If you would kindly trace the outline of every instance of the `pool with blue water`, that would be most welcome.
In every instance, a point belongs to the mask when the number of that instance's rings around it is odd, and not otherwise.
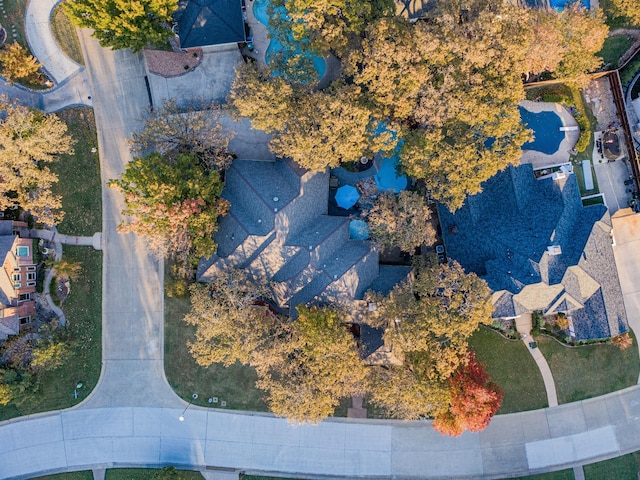
[[[569,3],[572,3],[572,0],[549,0],[550,6],[551,7],[555,9],[560,11],[564,9]],[[582,0],[582,4],[585,8],[590,9],[590,0]]]
[[[556,153],[565,137],[565,132],[560,131],[560,127],[564,125],[562,119],[554,112],[546,112],[534,113],[522,107],[518,107],[519,109],[522,123],[528,128],[533,130],[534,138],[532,142],[525,143],[522,148],[524,150],[534,150],[546,154],[551,154]]]
[[[269,23],[269,16],[267,12],[267,9],[269,5],[269,0],[256,0],[253,4],[253,13],[256,19],[268,28],[271,39],[265,55],[265,59],[267,63],[270,63],[273,57],[282,50],[282,45],[278,40],[274,38]],[[293,53],[298,54],[304,53],[312,62],[319,78],[323,77],[326,71],[326,62],[324,58],[310,55],[305,52],[298,46]]]

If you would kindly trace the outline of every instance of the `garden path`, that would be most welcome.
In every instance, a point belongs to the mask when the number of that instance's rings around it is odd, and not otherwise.
[[[521,339],[536,363],[542,375],[548,401],[548,406],[553,407],[558,406],[557,393],[554,379],[549,366],[541,351],[537,346],[533,337],[529,335],[523,335]]]

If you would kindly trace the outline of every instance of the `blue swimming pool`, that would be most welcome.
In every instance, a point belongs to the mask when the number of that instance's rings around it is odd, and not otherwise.
[[[257,20],[269,29],[270,37],[272,34],[269,24],[269,17],[267,11],[269,0],[256,0],[253,4],[253,14]],[[267,63],[270,63],[274,56],[283,49],[281,43],[276,39],[272,37],[267,50],[265,53],[265,59]],[[318,74],[319,79],[323,77],[326,71],[326,61],[321,57],[314,56],[304,53],[313,63],[314,68]],[[297,46],[296,49],[292,54],[299,54],[303,53],[302,49]]]
[[[573,1],[574,0],[549,0],[550,6],[558,10],[563,10],[565,6]],[[582,0],[582,3],[585,8],[590,9],[590,0]]]
[[[522,122],[528,128],[534,131],[534,140],[523,145],[522,149],[527,150],[533,150],[548,154],[552,154],[556,152],[565,136],[565,132],[559,131],[563,124],[562,119],[554,112],[546,112],[534,113],[522,107],[518,107],[519,109]]]

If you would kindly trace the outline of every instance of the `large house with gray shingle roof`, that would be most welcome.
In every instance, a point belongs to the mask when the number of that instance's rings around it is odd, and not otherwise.
[[[530,163],[515,167],[509,167],[484,183],[482,193],[469,197],[464,206],[452,215],[444,206],[439,207],[440,220],[448,256],[456,260],[468,271],[474,272],[486,280],[493,292],[494,318],[516,318],[522,314],[540,311],[544,315],[564,313],[570,321],[575,340],[607,338],[626,332],[628,327],[612,246],[612,224],[607,208],[603,205],[583,206],[575,175],[535,180]]]
[[[361,298],[366,290],[372,287],[379,289],[394,284],[407,276],[410,267],[384,267],[384,281],[379,278],[378,252],[371,242],[349,239],[349,217],[328,216],[329,172],[315,173],[304,170],[290,160],[277,159],[271,163],[236,159],[226,173],[223,195],[231,204],[230,211],[221,221],[215,238],[218,244],[217,253],[199,264],[197,275],[198,281],[211,281],[221,269],[231,267],[247,269],[255,279],[266,279],[272,283],[274,300],[278,306],[294,316],[296,306],[313,302],[339,303]]]

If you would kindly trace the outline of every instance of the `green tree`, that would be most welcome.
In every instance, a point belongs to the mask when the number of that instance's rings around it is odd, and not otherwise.
[[[628,18],[631,23],[635,25],[640,25],[640,4],[635,0],[610,0],[609,2],[612,8],[615,15],[619,17],[624,17]]]
[[[351,50],[345,62],[346,72],[353,77],[354,82],[366,88],[368,101],[372,102],[381,118],[390,118],[401,121],[411,117],[418,101],[423,85],[434,79],[431,70],[435,65],[442,65],[446,63],[446,49],[432,31],[432,27],[424,22],[410,23],[401,17],[381,18],[368,27],[360,48]]]
[[[564,51],[559,65],[555,72],[556,76],[568,79],[579,85],[583,86],[590,81],[585,74],[596,70],[602,65],[602,58],[596,55],[601,51],[609,30],[601,9],[592,11],[585,9],[580,3],[573,3],[558,14],[559,27],[562,34]]]
[[[11,402],[12,398],[12,390],[10,385],[4,383],[5,371],[0,369],[0,405],[7,405]]]
[[[379,245],[385,249],[391,249],[397,246],[403,251],[412,253],[418,247],[424,244],[431,245],[435,242],[436,233],[431,221],[431,211],[420,194],[414,192],[404,191],[396,195],[392,193],[383,193],[376,200],[371,209],[365,212],[367,222],[370,228],[372,236]]]
[[[142,128],[133,134],[131,141],[133,153],[140,155],[153,151],[159,152],[166,157],[173,157],[182,153],[190,153],[195,156],[202,165],[208,169],[216,168],[222,170],[229,166],[232,157],[228,150],[229,142],[233,134],[224,130],[220,122],[222,113],[220,107],[216,104],[181,107],[173,100],[169,100],[161,106],[150,112],[144,119]]]
[[[62,220],[64,215],[61,209],[61,198],[52,193],[51,185],[59,180],[47,165],[59,160],[59,155],[73,153],[73,140],[67,133],[67,126],[56,116],[23,106],[3,95],[0,99],[0,111],[6,112],[0,123],[0,150],[2,157],[0,164],[0,177],[2,184],[0,191],[0,211],[12,207],[19,207],[29,212],[40,222],[46,225],[53,225]]]
[[[375,325],[385,328],[384,339],[394,350],[409,354],[421,351],[420,364],[420,371],[430,379],[445,381],[452,375],[461,363],[465,361],[468,349],[468,339],[477,329],[480,324],[490,322],[492,309],[490,291],[486,283],[474,274],[466,274],[460,265],[455,262],[433,266],[422,263],[415,268],[415,279],[396,286],[387,297],[368,292],[369,301],[377,303],[377,312],[372,318]]]
[[[286,325],[286,333],[278,338],[274,338],[270,349],[255,358],[253,362],[258,374],[257,387],[266,391],[267,402],[271,411],[277,415],[298,423],[311,422],[316,423],[333,413],[341,399],[364,392],[366,370],[359,356],[355,340],[347,328],[341,323],[335,310],[328,308],[309,308],[298,306],[299,319]]]
[[[185,322],[196,327],[195,339],[188,343],[189,351],[199,365],[208,366],[214,363],[223,363],[226,367],[236,362],[249,364],[256,352],[264,350],[282,320],[271,313],[265,304],[257,302],[268,295],[267,286],[251,280],[246,271],[230,268],[220,271],[213,282],[207,285],[195,284],[190,287],[191,299],[191,310],[184,318]]]
[[[82,266],[80,262],[76,262],[63,259],[61,260],[47,260],[47,264],[51,267],[55,269],[55,273],[58,278],[64,280],[77,280],[82,270]]]
[[[216,245],[212,237],[217,230],[217,216],[226,214],[229,207],[228,202],[220,197],[223,185],[217,170],[205,171],[193,155],[185,153],[177,155],[173,160],[164,157],[158,153],[152,153],[147,156],[129,162],[120,178],[111,180],[108,185],[124,194],[125,206],[123,214],[126,218],[119,226],[120,231],[137,233],[146,239],[151,250],[161,256],[166,256],[179,260],[185,265],[202,256],[208,257],[215,252]]]
[[[0,61],[2,64],[2,74],[10,85],[19,80],[24,79],[30,81],[34,81],[38,78],[40,70],[42,66],[35,57],[27,53],[26,49],[16,42],[6,45],[0,51]]]
[[[336,82],[330,87],[321,91],[312,90],[301,84],[290,84],[281,78],[269,76],[266,72],[250,65],[239,69],[230,97],[239,114],[250,118],[253,127],[273,134],[270,147],[275,154],[290,157],[302,167],[315,171],[322,171],[327,167],[337,167],[343,162],[354,161],[364,156],[371,156],[379,151],[391,152],[396,143],[390,134],[376,134],[375,129],[378,123],[362,98],[361,89],[357,86]]]
[[[368,368],[368,393],[371,402],[382,409],[391,417],[402,419],[416,419],[443,414],[447,409],[450,402],[450,393],[446,382],[432,378],[430,360],[427,355],[422,352],[411,352],[406,356],[403,366],[381,367],[376,366]]]
[[[97,38],[102,46],[117,49],[131,49],[136,52],[142,50],[148,45],[158,45],[166,42],[173,34],[171,30],[172,15],[177,10],[178,0],[67,0],[64,5],[65,12],[76,26],[83,28],[90,28],[94,30],[93,36]]]
[[[332,52],[340,56],[346,52],[351,41],[357,38],[366,27],[377,18],[391,16],[395,8],[393,0],[376,0],[361,2],[346,0],[274,0],[271,12],[275,12],[280,8],[284,7],[286,22],[281,21],[272,25],[275,31],[275,36],[282,42],[294,42],[306,41],[312,51],[324,55]]]

